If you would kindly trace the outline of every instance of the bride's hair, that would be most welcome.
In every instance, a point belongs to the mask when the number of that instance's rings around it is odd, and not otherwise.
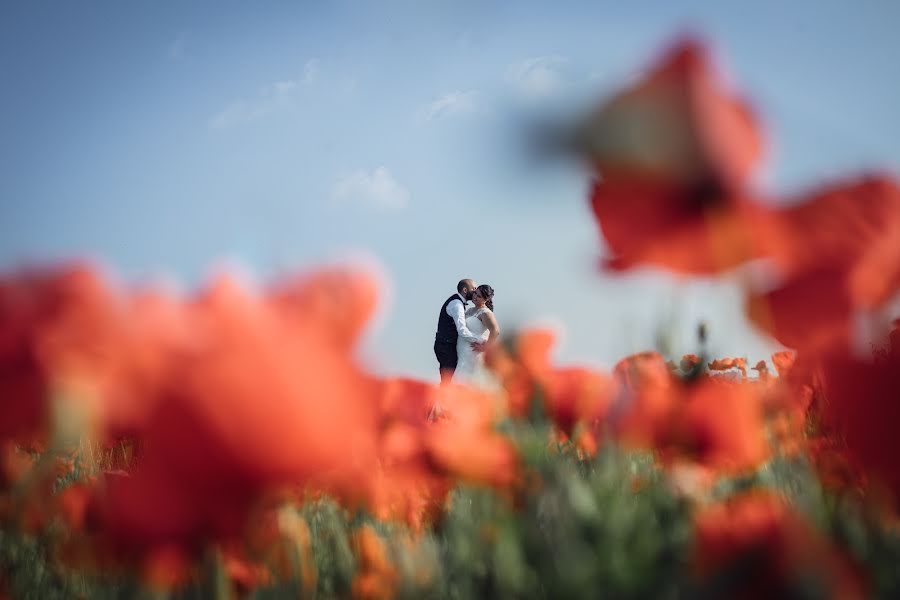
[[[494,294],[494,290],[491,286],[486,284],[482,284],[477,287],[477,290],[480,294],[485,300],[485,304],[493,313],[494,307],[492,300]]]

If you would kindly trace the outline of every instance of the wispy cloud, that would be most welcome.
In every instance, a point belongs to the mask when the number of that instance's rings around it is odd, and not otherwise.
[[[315,58],[309,60],[304,64],[303,75],[301,79],[301,84],[310,85],[316,81],[318,77],[320,68],[320,61]]]
[[[339,203],[355,202],[381,210],[398,210],[406,207],[409,203],[410,193],[405,187],[396,181],[390,171],[384,166],[379,166],[370,172],[362,169],[354,172],[340,179],[332,188],[332,199]]]
[[[279,81],[261,88],[254,99],[240,99],[233,102],[210,118],[209,126],[214,129],[225,129],[243,123],[259,119],[280,109],[293,105],[300,88],[311,86],[318,80],[320,68],[320,61],[314,58],[307,61],[304,65],[302,74],[298,78]]]
[[[420,108],[417,115],[420,120],[428,121],[455,116],[475,113],[483,109],[479,93],[473,89],[468,91],[455,91],[448,93]]]
[[[168,45],[167,52],[168,58],[173,61],[179,61],[184,60],[187,41],[187,34],[183,31]]]
[[[556,94],[565,84],[565,79],[560,68],[567,62],[567,58],[557,55],[550,55],[530,58],[510,66],[507,70],[505,79],[518,93],[527,98],[532,99],[547,97]]]

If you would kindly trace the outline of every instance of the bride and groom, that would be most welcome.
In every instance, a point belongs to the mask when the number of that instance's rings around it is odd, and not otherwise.
[[[439,315],[435,340],[434,349],[440,368],[441,383],[445,384],[451,381],[477,385],[488,384],[490,378],[484,366],[484,352],[487,347],[495,342],[499,336],[500,330],[493,312],[493,303],[494,289],[488,285],[477,285],[473,279],[462,279],[457,286],[457,293],[444,302]]]

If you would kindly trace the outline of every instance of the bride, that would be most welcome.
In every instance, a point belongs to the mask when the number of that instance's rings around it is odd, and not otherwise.
[[[495,343],[499,337],[500,329],[493,313],[493,303],[494,289],[490,286],[485,284],[477,287],[473,294],[472,299],[474,306],[466,311],[466,326],[474,336],[479,337],[484,340],[484,347],[488,347]],[[457,343],[458,364],[453,378],[454,382],[460,382],[472,385],[491,386],[491,377],[484,365],[484,350],[477,350],[473,348],[471,343],[460,337]]]

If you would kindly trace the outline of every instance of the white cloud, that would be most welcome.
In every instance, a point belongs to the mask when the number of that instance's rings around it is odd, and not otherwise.
[[[339,180],[332,189],[332,199],[339,202],[358,202],[378,209],[395,210],[402,209],[408,205],[410,194],[406,188],[397,182],[386,167],[380,166],[369,172],[365,170],[358,170]]]
[[[471,114],[477,112],[480,107],[480,98],[477,91],[471,90],[469,91],[455,91],[447,94],[422,107],[418,112],[419,118],[427,121],[459,115]]]
[[[280,109],[294,104],[297,94],[301,88],[310,86],[318,79],[319,69],[319,60],[314,58],[307,61],[304,66],[302,75],[295,79],[290,79],[276,82],[260,89],[253,100],[240,99],[233,102],[211,117],[209,121],[209,126],[214,129],[223,129],[261,118]]]
[[[565,84],[565,80],[560,70],[561,66],[567,62],[567,58],[556,55],[529,58],[507,68],[506,81],[510,84],[522,95],[527,98],[540,98],[553,95]]]

